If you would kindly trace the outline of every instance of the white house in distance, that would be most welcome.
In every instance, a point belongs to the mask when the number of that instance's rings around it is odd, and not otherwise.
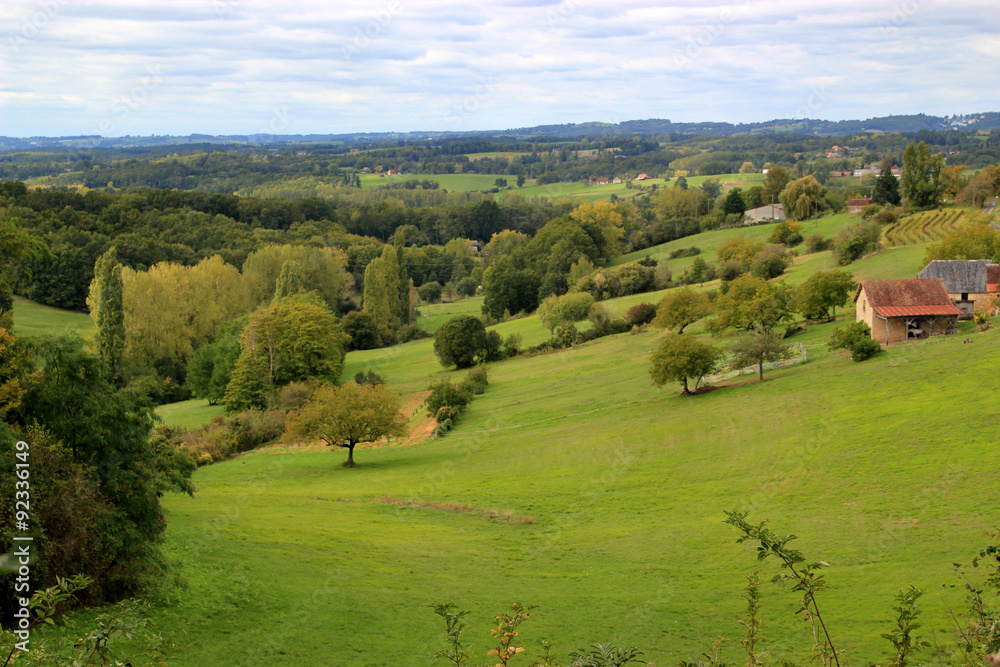
[[[770,204],[745,211],[744,223],[749,224],[773,221],[784,221],[786,217],[782,204]]]

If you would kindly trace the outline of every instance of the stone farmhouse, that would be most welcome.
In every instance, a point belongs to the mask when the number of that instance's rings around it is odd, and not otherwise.
[[[963,314],[962,319],[970,319],[976,310],[982,310],[988,308],[993,298],[997,296],[997,290],[1000,283],[1000,265],[995,264],[990,260],[934,260],[918,273],[920,279],[939,279],[943,280],[950,298]]]
[[[862,281],[855,292],[856,320],[866,322],[871,329],[871,337],[884,345],[946,334],[956,325],[963,312],[954,305],[941,278],[898,280]]]

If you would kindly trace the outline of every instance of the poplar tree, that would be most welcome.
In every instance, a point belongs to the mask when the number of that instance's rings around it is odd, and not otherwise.
[[[109,382],[115,385],[121,385],[125,347],[125,332],[123,294],[122,267],[118,262],[116,248],[112,247],[98,259],[95,265],[95,276],[92,288],[92,297],[96,305],[97,344],[99,356],[106,363]]]
[[[301,264],[293,260],[287,260],[282,264],[281,271],[277,280],[273,302],[276,303],[286,297],[302,292],[304,279]]]

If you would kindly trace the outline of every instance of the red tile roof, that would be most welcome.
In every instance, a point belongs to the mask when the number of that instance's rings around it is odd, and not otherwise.
[[[862,281],[855,296],[855,302],[863,289],[872,308],[883,317],[929,316],[927,315],[958,316],[963,312],[956,308],[948,295],[943,279],[912,279],[904,280]]]
[[[994,293],[998,291],[998,287],[1000,287],[1000,264],[989,264],[986,266],[987,284],[987,293]]]
[[[866,206],[872,203],[872,200],[867,198],[862,199],[849,199],[847,206]]]

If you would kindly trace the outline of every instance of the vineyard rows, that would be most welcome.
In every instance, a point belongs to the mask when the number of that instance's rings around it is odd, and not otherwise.
[[[885,244],[889,246],[899,246],[935,242],[957,227],[964,218],[966,211],[958,209],[925,211],[908,216],[895,223],[884,230],[883,237]]]

